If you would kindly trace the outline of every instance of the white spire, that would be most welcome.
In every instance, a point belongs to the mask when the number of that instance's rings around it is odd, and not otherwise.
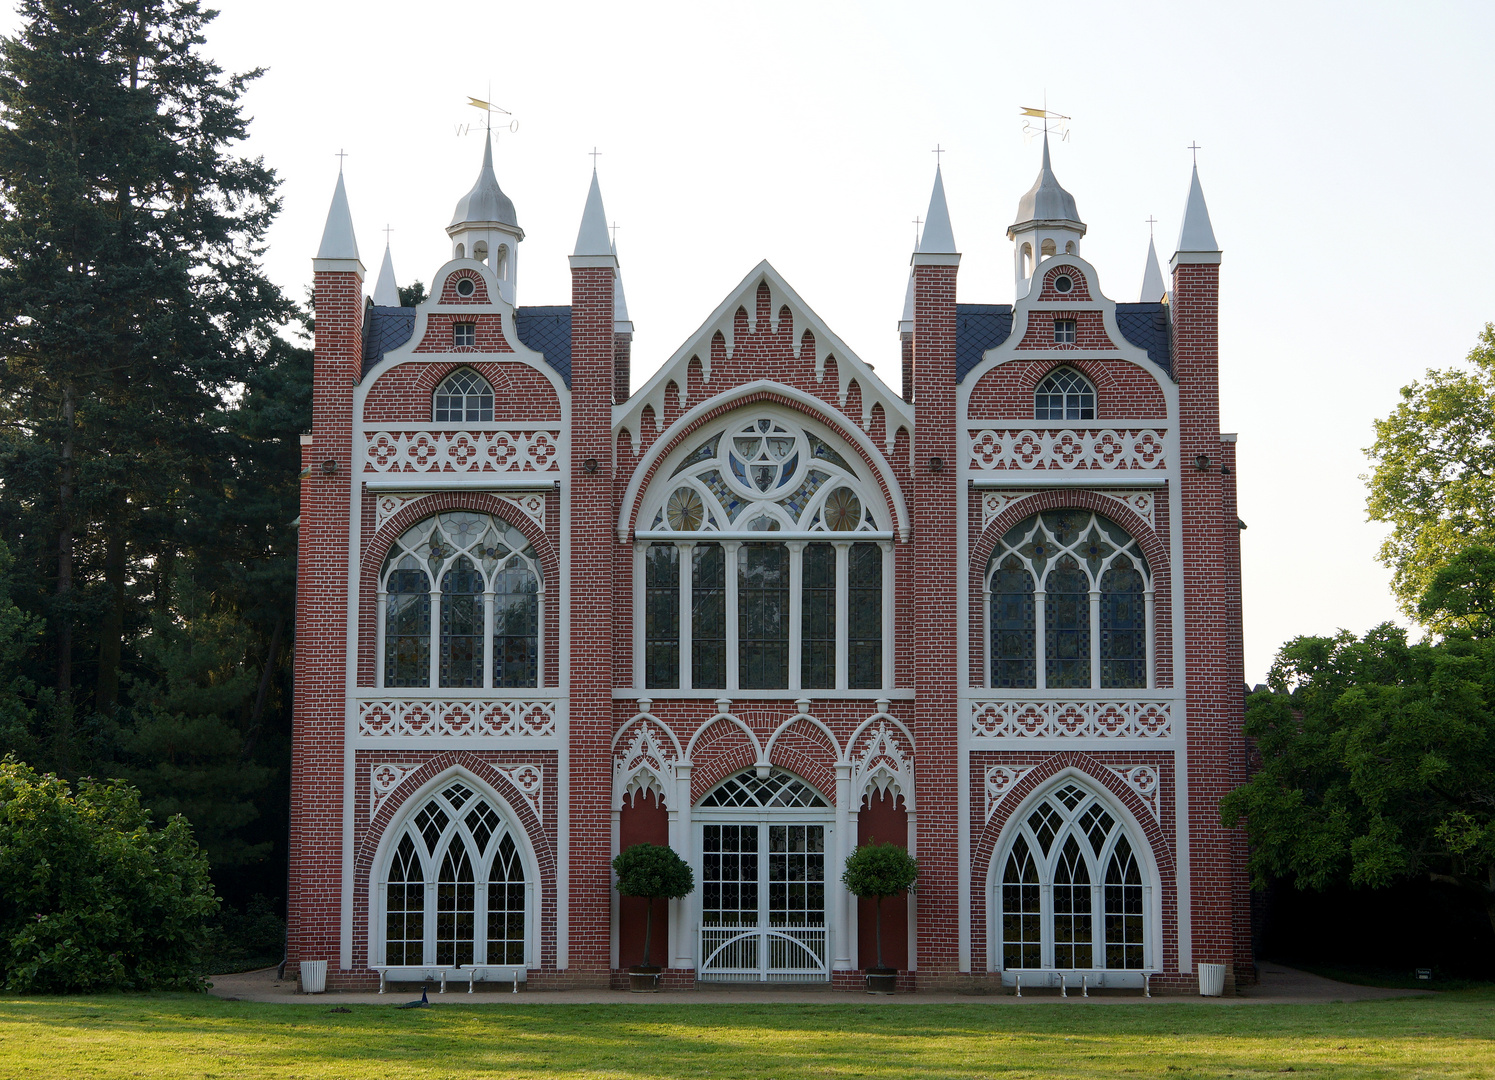
[[[1080,221],[1074,197],[1059,182],[1052,169],[1047,129],[1043,138],[1041,169],[1031,189],[1021,197],[1016,220],[1008,230],[1009,239],[1029,223],[1066,223],[1077,227],[1082,236],[1086,230],[1084,223]]]
[[[957,253],[943,185],[941,170],[937,164],[936,175],[919,249],[919,253],[942,254],[953,254]]]
[[[1165,294],[1165,284],[1152,237],[1150,236],[1139,300],[1145,303],[1157,303],[1163,301]]]
[[[1196,164],[1193,169],[1187,201],[1176,250],[1180,253],[1218,253],[1219,249],[1212,227],[1209,214],[1200,183]]]
[[[393,269],[391,251],[387,241],[381,266],[372,296],[373,303],[377,306],[396,307],[400,306],[400,299]]]
[[[573,256],[612,256],[613,252],[609,237],[597,173],[594,167],[589,191],[586,201]]]
[[[356,260],[360,259],[342,173],[340,168],[332,201],[329,210],[320,246],[316,256],[317,259],[341,259]]]
[[[491,132],[486,137],[484,154],[478,177],[470,191],[459,200],[447,230],[450,236],[463,226],[477,223],[506,226],[523,238],[523,232],[519,229],[514,204],[501,190],[494,171]]]
[[[633,327],[628,312],[620,268],[615,266],[614,285],[614,329],[616,333],[633,333]],[[615,240],[611,245],[612,256],[616,259],[617,253]]]
[[[912,270],[909,275],[903,310],[899,326],[899,333],[910,333],[914,330],[915,307],[915,278]]]

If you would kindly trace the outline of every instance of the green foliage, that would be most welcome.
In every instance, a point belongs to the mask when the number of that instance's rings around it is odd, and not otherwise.
[[[611,862],[617,877],[616,887],[620,895],[646,899],[646,928],[643,954],[646,967],[651,963],[652,921],[654,901],[661,898],[675,899],[687,895],[695,888],[691,867],[670,847],[641,842],[624,850]]]
[[[1250,867],[1259,888],[1271,877],[1294,880],[1299,887],[1321,889],[1336,883],[1375,888],[1421,874],[1460,886],[1486,910],[1495,926],[1495,639],[1456,636],[1409,646],[1403,630],[1386,623],[1359,639],[1345,631],[1333,638],[1299,637],[1280,650],[1269,677],[1270,690],[1251,695],[1245,729],[1260,753],[1261,766],[1248,783],[1222,800],[1222,818],[1229,827],[1245,821],[1251,841]]]
[[[1433,573],[1430,583],[1418,604],[1418,616],[1425,623],[1454,631],[1461,631],[1475,637],[1488,637],[1495,633],[1495,546],[1473,545],[1459,552]]]
[[[849,892],[860,898],[872,898],[876,901],[875,918],[876,968],[884,969],[881,941],[881,919],[882,903],[885,898],[917,890],[918,863],[903,847],[892,843],[878,844],[870,837],[869,843],[858,846],[846,860],[842,881]]]
[[[427,298],[428,294],[423,283],[418,279],[410,286],[397,286],[400,303],[401,307],[416,307]]]
[[[218,911],[207,927],[207,940],[201,970],[210,975],[256,970],[278,964],[285,955],[286,923],[278,914],[272,901],[263,895],[255,895],[250,898],[242,911],[227,904],[221,904]]]
[[[60,778],[43,776],[10,756],[0,763],[0,978],[8,992],[19,993],[201,988],[197,967],[205,921],[218,906],[209,882],[207,861],[196,846],[188,823],[178,815],[156,829],[133,788],[120,783],[80,782],[75,795]]]
[[[1470,544],[1495,545],[1495,362],[1495,324],[1487,323],[1468,359],[1474,370],[1428,370],[1423,381],[1402,388],[1402,401],[1390,416],[1375,423],[1376,441],[1366,452],[1373,464],[1366,506],[1370,519],[1391,524],[1393,529],[1380,550],[1380,560],[1393,570],[1392,588],[1406,611],[1436,629],[1460,625],[1457,616],[1449,620],[1440,609],[1423,614],[1417,606],[1438,571]]]

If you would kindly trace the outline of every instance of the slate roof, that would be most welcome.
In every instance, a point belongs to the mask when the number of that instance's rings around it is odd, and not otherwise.
[[[416,312],[414,308],[371,305],[366,306],[363,333],[363,359],[362,374],[366,376],[383,358],[384,354],[406,343],[413,333]]]
[[[1011,305],[956,304],[956,383],[961,383],[969,372],[980,362],[985,351],[1003,343],[1012,332],[1013,318]]]
[[[569,389],[571,382],[570,364],[571,354],[571,310],[569,306],[546,306],[542,307],[520,307],[515,310],[515,326],[520,341],[528,347],[543,354],[546,360],[560,375]],[[414,333],[415,308],[368,305],[365,309],[363,375],[367,375],[383,358],[386,353],[405,344]]]
[[[1172,378],[1170,339],[1170,325],[1166,305],[1156,303],[1117,303],[1116,308],[1116,319],[1122,334],[1129,343],[1146,351],[1150,359]]]
[[[536,306],[515,308],[515,329],[522,343],[533,350],[542,353],[551,367],[559,373],[568,389],[571,385],[571,306]]]

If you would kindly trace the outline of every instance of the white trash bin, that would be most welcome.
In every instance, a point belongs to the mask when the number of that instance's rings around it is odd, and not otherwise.
[[[1226,972],[1226,965],[1222,964],[1199,962],[1198,966],[1199,990],[1201,996],[1222,996],[1223,992]]]
[[[328,961],[324,960],[300,961],[301,983],[302,992],[315,994],[324,993],[325,987]]]

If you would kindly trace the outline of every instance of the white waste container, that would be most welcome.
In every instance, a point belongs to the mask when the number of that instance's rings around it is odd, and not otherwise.
[[[1226,968],[1225,964],[1199,962],[1197,966],[1200,991],[1201,996],[1222,996],[1225,982]]]
[[[301,987],[303,993],[324,993],[325,987],[328,961],[324,960],[300,961]]]

